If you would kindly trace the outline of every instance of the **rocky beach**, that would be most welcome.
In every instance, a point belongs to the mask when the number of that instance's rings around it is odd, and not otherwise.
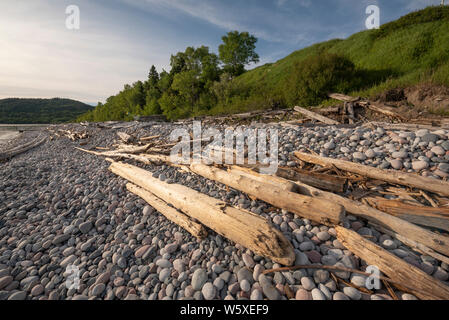
[[[358,290],[365,287],[366,276],[352,272],[332,272],[320,269],[303,269],[262,274],[266,270],[282,267],[276,263],[232,242],[210,230],[206,240],[199,241],[183,229],[165,218],[143,200],[126,189],[127,181],[108,170],[109,164],[105,159],[75,149],[81,143],[60,136],[0,164],[0,300],[93,300],[97,299],[154,300],[190,299],[201,300],[264,300],[389,300],[393,299],[414,300],[417,296],[394,288],[393,295],[384,284],[379,290]],[[437,180],[446,180],[449,176],[449,130],[396,131],[360,126],[351,127],[255,124],[248,126],[278,129],[279,135],[279,166],[294,167],[298,164],[291,159],[294,151],[313,152],[321,156],[341,159],[373,167],[414,173]],[[296,255],[295,265],[321,264],[327,266],[338,266],[363,271],[368,264],[348,250],[338,239],[335,228],[319,224],[254,199],[239,191],[192,173],[181,171],[167,165],[146,165],[131,160],[127,162],[152,172],[154,177],[172,184],[180,184],[265,218],[292,243]],[[368,224],[364,219],[348,214],[342,226],[351,229],[444,284],[449,286],[449,265],[415,250]],[[190,130],[192,123],[145,123],[131,122],[120,129],[83,126],[77,124],[52,126],[52,129],[87,130],[89,137],[81,148],[92,149],[96,147],[111,148],[120,130],[137,138],[159,135],[169,142],[170,133],[178,127]],[[73,279],[68,266],[76,266],[79,277],[79,287],[68,289],[67,280]],[[17,137],[9,143],[13,145],[41,134],[49,135],[48,131],[42,130]],[[397,196],[384,194],[387,200]]]

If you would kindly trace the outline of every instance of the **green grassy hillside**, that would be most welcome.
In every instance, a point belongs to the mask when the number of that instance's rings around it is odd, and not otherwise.
[[[34,124],[43,123],[47,124],[74,121],[77,117],[86,112],[93,109],[93,107],[78,101],[67,99],[53,98],[55,99],[28,99],[11,98],[0,100],[0,124]]]
[[[354,90],[348,90],[348,94],[371,96],[388,89],[407,86],[426,81],[449,86],[449,7],[430,7],[423,10],[414,12],[388,24],[383,25],[377,30],[368,30],[355,34],[344,40],[337,39],[318,44],[295,52],[275,63],[262,66],[247,72],[236,79],[239,85],[248,87],[258,93],[263,92],[284,104],[283,97],[283,88],[287,87],[292,73],[301,62],[326,52],[347,57],[363,75],[362,83]],[[235,104],[232,109],[253,109],[252,99],[258,100],[255,96]],[[267,108],[270,101],[261,101]]]

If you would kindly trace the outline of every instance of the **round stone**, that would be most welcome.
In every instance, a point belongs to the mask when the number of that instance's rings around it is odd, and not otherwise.
[[[201,292],[205,300],[212,300],[215,298],[216,294],[216,289],[212,283],[210,282],[208,282],[203,285]]]
[[[429,163],[425,161],[421,160],[419,161],[413,161],[412,164],[412,168],[416,171],[420,171],[425,169],[429,167]]]
[[[312,300],[312,296],[310,292],[304,289],[299,289],[296,293],[295,299],[298,300]]]
[[[249,292],[251,288],[251,285],[248,280],[245,279],[240,282],[240,286],[241,290],[245,292]]]
[[[327,231],[322,231],[317,234],[318,239],[322,241],[326,241],[330,239],[330,237],[331,237]]]
[[[352,287],[345,287],[343,290],[344,294],[350,298],[352,300],[360,300],[362,296],[360,292],[356,289]]]
[[[316,287],[316,286],[313,280],[309,277],[305,277],[301,278],[301,285],[302,285],[304,289],[309,291]]]
[[[250,298],[250,300],[254,300],[259,301],[263,300],[263,296],[261,291],[258,289],[256,289],[252,291]]]
[[[335,292],[333,296],[333,300],[342,301],[346,300],[350,300],[349,297],[344,294],[345,293],[339,292]]]
[[[353,158],[357,160],[363,161],[367,159],[365,158],[367,158],[365,154],[360,152],[357,152],[353,153]]]
[[[313,289],[311,293],[312,295],[313,300],[326,300],[326,297],[322,291],[317,288],[316,288],[314,289]]]
[[[192,284],[191,282],[192,288],[196,291],[198,291],[202,289],[208,278],[206,271],[204,269],[200,268],[201,269],[197,269],[193,274],[192,279]]]
[[[403,168],[403,164],[402,161],[398,160],[393,160],[389,162],[391,163],[390,164],[393,169],[399,170]]]

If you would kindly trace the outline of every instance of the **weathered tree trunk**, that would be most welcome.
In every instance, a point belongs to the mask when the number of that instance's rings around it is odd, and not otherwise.
[[[284,265],[292,265],[295,260],[295,254],[292,246],[282,233],[273,227],[264,219],[254,214],[249,213],[227,205],[226,203],[206,195],[184,186],[176,184],[169,184],[154,178],[150,172],[134,166],[115,162],[110,165],[110,170],[116,174],[149,191],[166,202],[171,204],[192,218],[215,231],[219,234],[253,251],[257,254]]]
[[[46,137],[40,138],[39,137],[34,140],[26,144],[14,148],[6,151],[2,153],[0,153],[0,160],[4,160],[9,159],[15,156],[23,153],[40,145],[45,142],[47,138]]]
[[[444,181],[440,181],[430,178],[424,177],[414,174],[406,173],[394,170],[385,170],[371,167],[347,161],[337,159],[327,158],[315,155],[308,154],[301,152],[294,152],[295,156],[299,159],[303,161],[316,164],[322,166],[331,166],[333,165],[339,169],[375,179],[416,188],[440,194],[445,196],[449,196],[449,183]]]
[[[326,124],[333,125],[338,125],[339,123],[340,122],[331,119],[324,116],[308,110],[300,107],[298,106],[294,107],[294,109],[295,111],[305,115],[310,118],[313,119],[317,120]]]
[[[289,211],[298,215],[326,225],[340,224],[343,220],[345,216],[344,210],[341,206],[326,200],[314,199],[314,198],[287,191],[273,184],[261,182],[245,176],[241,174],[227,172],[223,170],[200,164],[192,164],[189,169],[195,173],[203,176],[211,180],[214,180],[246,193],[282,209]]]
[[[199,239],[203,239],[207,237],[207,231],[204,226],[200,224],[195,222],[189,217],[183,213],[172,207],[168,206],[168,204],[150,192],[133,184],[129,183],[126,186],[129,191],[135,194],[143,199],[148,203],[160,213],[166,217],[166,218],[180,226],[191,234],[195,237]]]
[[[365,239],[354,231],[338,226],[336,228],[337,234],[337,238],[345,247],[370,265],[376,266],[389,277],[397,282],[402,282],[408,287],[412,286],[416,288],[412,293],[421,299],[432,300],[449,300],[449,287],[425,273],[425,272],[411,265],[370,241]]]

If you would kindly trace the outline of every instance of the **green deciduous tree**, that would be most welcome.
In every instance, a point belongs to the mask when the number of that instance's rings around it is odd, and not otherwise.
[[[241,74],[245,71],[244,67],[249,64],[259,62],[259,56],[255,51],[257,39],[255,36],[251,35],[247,32],[233,31],[222,37],[223,44],[219,45],[219,56],[224,65],[224,70],[230,73],[234,76],[237,76]]]

